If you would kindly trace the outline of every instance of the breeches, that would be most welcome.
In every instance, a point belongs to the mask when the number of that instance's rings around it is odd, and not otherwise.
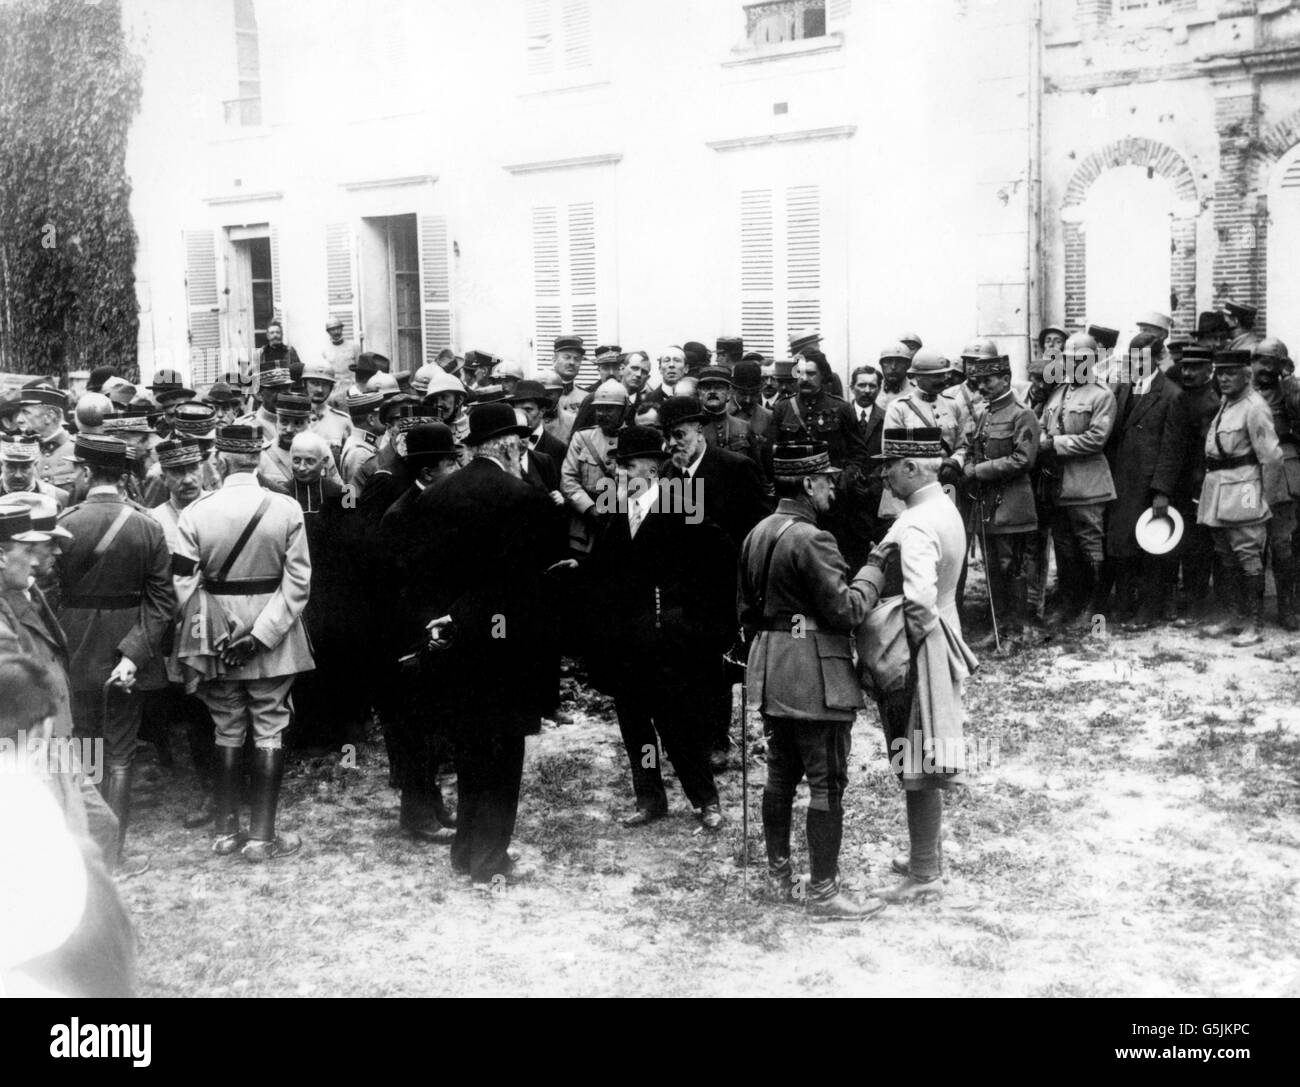
[[[1085,505],[1055,507],[1052,516],[1052,535],[1057,551],[1059,567],[1061,554],[1076,556],[1085,561],[1100,562],[1105,558],[1105,503],[1093,503]]]
[[[839,811],[848,780],[848,761],[851,745],[851,722],[796,720],[764,716],[767,735],[767,771],[766,794],[784,800],[792,800],[798,783],[806,776],[809,784],[811,810]]]
[[[282,735],[290,720],[289,694],[296,676],[287,676],[238,681],[213,681],[200,685],[198,693],[213,718],[217,746],[241,748],[251,726],[255,747],[273,750],[282,747]]]
[[[1263,574],[1263,557],[1265,545],[1268,539],[1268,523],[1248,526],[1211,528],[1215,551],[1225,566],[1240,568],[1245,575]]]

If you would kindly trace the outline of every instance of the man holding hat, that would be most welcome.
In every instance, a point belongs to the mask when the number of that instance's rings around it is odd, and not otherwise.
[[[1265,337],[1253,349],[1252,372],[1252,388],[1269,406],[1281,451],[1289,501],[1273,508],[1273,516],[1268,523],[1269,553],[1275,582],[1279,625],[1290,632],[1300,629],[1300,618],[1296,612],[1296,562],[1293,546],[1296,524],[1295,502],[1300,496],[1300,384],[1288,371],[1291,367],[1287,346],[1275,337]]]
[[[1109,589],[1102,569],[1105,558],[1105,506],[1116,497],[1105,449],[1117,416],[1115,396],[1106,384],[1093,379],[1101,347],[1091,335],[1076,334],[1068,339],[1061,358],[1048,361],[1044,376],[1054,388],[1043,410],[1039,457],[1046,503],[1051,507],[1051,523],[1058,575],[1058,601],[1049,622],[1066,622],[1082,615],[1084,622],[1104,611]]]
[[[196,668],[205,665],[197,691],[215,721],[216,759],[215,784],[216,832],[213,849],[219,856],[241,851],[247,861],[258,863],[296,852],[301,843],[296,833],[276,834],[275,823],[284,765],[282,735],[290,720],[289,693],[296,676],[315,667],[301,617],[310,593],[311,563],[302,510],[292,498],[259,487],[256,476],[264,443],[261,427],[236,424],[217,429],[216,444],[223,477],[222,488],[195,501],[182,512],[179,523],[179,549],[172,562],[181,614],[177,629]],[[245,739],[251,726],[255,751],[251,768],[251,819],[248,834],[240,826],[239,812]],[[185,621],[202,614],[206,625]]]
[[[1225,301],[1223,305],[1223,316],[1228,329],[1229,341],[1227,347],[1231,350],[1252,351],[1259,341],[1254,331],[1257,309],[1247,304]]]
[[[859,638],[859,654],[877,685],[877,701],[891,763],[905,792],[909,841],[909,856],[893,863],[903,882],[879,892],[881,898],[896,904],[941,895],[942,790],[960,783],[965,764],[961,683],[975,668],[977,663],[962,639],[956,594],[966,550],[966,535],[959,513],[944,495],[937,478],[946,450],[938,428],[885,429],[880,456],[886,485],[906,506],[853,584],[865,594],[865,606],[872,614]],[[896,563],[902,572],[902,597],[898,611],[875,610],[888,571]],[[906,663],[898,662],[902,676],[890,675],[886,686],[878,670],[892,644],[906,653]]]
[[[55,486],[38,477],[39,464],[41,455],[40,442],[35,436],[12,435],[0,437],[0,502],[6,494],[29,492],[45,495],[55,502],[59,510],[65,508],[69,500],[69,493],[66,489]]]
[[[804,901],[810,914],[820,919],[858,920],[879,911],[880,902],[858,902],[840,888],[838,860],[843,826],[843,794],[847,787],[852,723],[864,700],[852,667],[851,635],[867,613],[865,592],[849,582],[849,571],[831,533],[820,526],[834,506],[838,474],[824,445],[786,443],[775,447],[774,462],[778,507],[747,536],[740,554],[739,616],[749,648],[746,672],[749,704],[762,713],[767,740],[767,780],[761,804],[770,893],[782,901]],[[804,895],[791,861],[791,826],[797,785],[806,776],[810,793],[806,829],[812,879]]]
[[[65,426],[65,415],[67,400],[65,394],[49,385],[23,389],[21,396],[27,430],[38,439],[40,452],[37,473],[41,480],[53,486],[67,489],[77,476],[77,469],[73,461],[74,450],[73,441]]]
[[[557,681],[552,656],[536,650],[555,639],[554,609],[545,584],[547,572],[563,555],[544,545],[553,508],[545,494],[520,479],[519,456],[527,427],[519,424],[509,403],[484,404],[471,413],[467,441],[474,455],[469,464],[428,489],[416,502],[422,519],[429,525],[428,550],[439,558],[429,577],[427,593],[415,600],[438,658],[436,665],[454,741],[460,801],[451,856],[452,872],[468,875],[476,885],[486,890],[520,875],[508,850],[516,819],[526,736],[539,733],[542,712],[553,700]]]
[[[303,379],[310,404],[311,417],[308,426],[310,430],[324,438],[337,462],[352,427],[348,414],[332,406],[329,401],[334,389],[336,378],[332,368],[325,360],[307,363],[303,371]]]
[[[986,407],[976,427],[963,473],[973,501],[976,528],[989,553],[983,555],[991,607],[1002,638],[1009,642],[1016,636],[1030,638],[1030,627],[1036,620],[1029,607],[1029,587],[1036,579],[1036,535],[1038,525],[1030,477],[1040,446],[1040,428],[1034,412],[1017,401],[1011,389],[1011,365],[1007,355],[967,358],[967,375],[975,380]],[[991,648],[996,642],[992,632],[978,648]]]
[[[734,640],[734,552],[717,526],[707,521],[692,523],[683,509],[665,509],[662,503],[658,477],[667,458],[659,432],[633,425],[620,432],[616,458],[626,473],[626,500],[600,529],[587,568],[591,588],[592,648],[587,657],[596,686],[612,694],[631,773],[637,808],[622,821],[625,827],[643,826],[668,814],[669,806],[660,771],[660,740],[689,801],[707,831],[718,831],[724,823],[709,758],[710,727],[704,715],[714,677],[712,665]]]
[[[1289,515],[1290,496],[1271,411],[1260,395],[1249,387],[1251,351],[1230,349],[1214,355],[1214,373],[1222,395],[1220,407],[1210,427],[1205,446],[1206,472],[1197,509],[1198,522],[1209,527],[1226,582],[1224,597],[1236,604],[1237,619],[1205,629],[1207,638],[1238,633],[1231,645],[1242,648],[1263,642],[1264,573],[1263,560],[1269,521],[1278,506]]]
[[[129,826],[133,767],[142,716],[142,692],[166,687],[164,634],[173,617],[175,601],[169,553],[164,532],[156,520],[129,504],[118,487],[128,465],[126,443],[111,436],[86,435],[76,438],[74,459],[85,501],[64,511],[58,523],[73,535],[58,562],[62,587],[59,621],[69,640],[75,734],[104,741],[107,770],[101,792],[119,820],[118,857]]]
[[[561,490],[571,510],[570,548],[584,554],[590,551],[600,511],[596,502],[612,485],[616,476],[614,453],[627,404],[627,391],[619,382],[611,380],[604,383],[596,390],[593,402],[597,425],[574,432],[561,467]]]
[[[567,443],[570,438],[576,416],[586,393],[575,384],[585,353],[584,343],[581,337],[570,335],[563,335],[554,340],[553,373],[561,386],[561,392],[556,398],[557,421],[554,428],[549,428],[556,438]]]

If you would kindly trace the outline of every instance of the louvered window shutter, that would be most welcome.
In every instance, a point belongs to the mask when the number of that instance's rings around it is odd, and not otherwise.
[[[773,207],[773,191],[769,189],[742,191],[741,196],[741,315],[742,337],[747,349],[762,353],[765,358],[784,357],[775,355],[775,266]]]
[[[185,232],[186,260],[186,288],[191,378],[193,382],[208,383],[217,380],[220,370],[220,327],[214,233],[210,230]]]
[[[566,71],[576,71],[592,67],[592,41],[591,16],[589,0],[564,0],[562,14],[564,41],[563,66]]]
[[[851,15],[851,0],[827,0],[826,7],[826,29],[828,34],[843,31]]]
[[[550,74],[555,69],[555,42],[552,24],[552,0],[526,0],[527,73],[531,76],[542,76]]]
[[[419,235],[421,286],[423,309],[423,357],[426,363],[435,362],[439,351],[452,345],[452,331],[447,220],[444,216],[420,215],[419,220]]]
[[[353,235],[348,223],[339,223],[326,225],[327,312],[330,319],[342,320],[345,339],[356,339],[356,316]]]
[[[814,185],[790,187],[786,192],[786,262],[786,346],[789,336],[819,328],[821,317],[821,219],[819,186]]]
[[[746,348],[760,352],[767,358],[787,358],[790,335],[819,327],[821,319],[822,265],[821,256],[821,197],[819,185],[746,190],[740,193],[741,326]]]
[[[552,366],[554,338],[571,333],[582,337],[588,352],[577,379],[579,385],[592,384],[597,374],[593,354],[598,334],[598,297],[595,205],[591,202],[542,206],[533,208],[534,306],[534,358],[538,373],[544,373]]]
[[[273,308],[275,320],[283,323],[284,317],[282,306],[282,292],[280,276],[280,252],[278,226],[272,224],[269,231],[270,237],[271,268]],[[286,330],[285,343],[291,343],[287,329]]]

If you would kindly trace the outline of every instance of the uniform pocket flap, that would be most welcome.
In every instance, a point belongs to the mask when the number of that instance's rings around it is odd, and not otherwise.
[[[852,656],[851,640],[849,635],[834,634],[823,632],[812,632],[819,657],[824,658],[841,658],[851,660]]]

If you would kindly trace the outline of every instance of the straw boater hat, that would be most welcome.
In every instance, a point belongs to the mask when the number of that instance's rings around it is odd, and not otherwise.
[[[1166,554],[1176,548],[1181,540],[1184,532],[1184,522],[1181,513],[1172,505],[1167,508],[1167,515],[1158,517],[1150,507],[1141,514],[1135,528],[1135,536],[1140,547],[1148,553],[1157,556]]]
[[[16,506],[22,505],[28,508],[33,531],[45,533],[59,542],[61,546],[74,538],[72,533],[58,524],[58,506],[53,498],[35,492],[15,492],[4,494],[0,499],[5,505]]]

